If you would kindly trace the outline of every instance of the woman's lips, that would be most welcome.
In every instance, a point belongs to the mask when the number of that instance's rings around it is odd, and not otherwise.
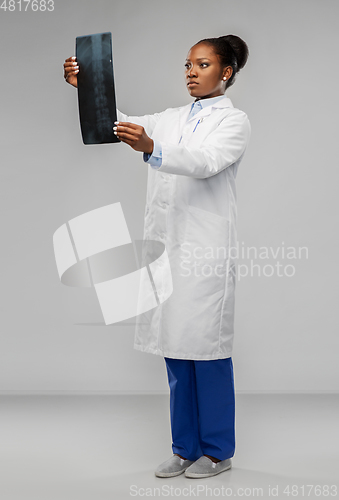
[[[198,83],[196,82],[188,82],[187,86],[191,87],[190,86],[198,85]]]

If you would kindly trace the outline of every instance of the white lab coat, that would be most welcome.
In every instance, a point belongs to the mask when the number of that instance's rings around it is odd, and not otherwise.
[[[149,136],[160,141],[162,146],[162,166],[157,170],[148,165],[148,177],[144,232],[144,238],[164,242],[169,258],[174,292],[168,299],[153,310],[146,321],[138,322],[135,333],[134,348],[142,351],[179,359],[207,360],[227,358],[232,355],[234,331],[234,299],[236,279],[236,189],[235,180],[238,168],[249,141],[251,129],[247,114],[234,107],[230,99],[226,97],[201,110],[187,122],[191,104],[176,108],[170,108],[160,113],[142,116],[128,116],[118,111],[118,120],[141,124]]]

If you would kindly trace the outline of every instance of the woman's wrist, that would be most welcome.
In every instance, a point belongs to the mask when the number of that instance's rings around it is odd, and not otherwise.
[[[151,139],[150,138],[149,147],[144,152],[151,155],[153,153],[154,145],[154,141]]]

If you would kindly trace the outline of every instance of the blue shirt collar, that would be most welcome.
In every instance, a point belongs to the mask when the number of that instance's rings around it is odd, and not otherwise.
[[[212,105],[216,102],[226,97],[224,96],[226,95],[221,95],[219,96],[214,97],[210,98],[202,99],[195,100],[192,106],[196,103],[199,103],[202,109],[208,106]]]

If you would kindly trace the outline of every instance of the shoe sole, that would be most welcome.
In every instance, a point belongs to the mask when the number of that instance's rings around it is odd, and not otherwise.
[[[190,473],[186,474],[185,472],[185,477],[190,478],[202,478],[211,477],[219,474],[232,468],[232,465],[230,465],[230,466],[219,471],[214,473],[208,473],[204,474],[200,473]]]
[[[184,469],[179,471],[170,473],[155,472],[155,476],[158,477],[164,478],[173,477],[180,475],[184,473],[186,469]]]

